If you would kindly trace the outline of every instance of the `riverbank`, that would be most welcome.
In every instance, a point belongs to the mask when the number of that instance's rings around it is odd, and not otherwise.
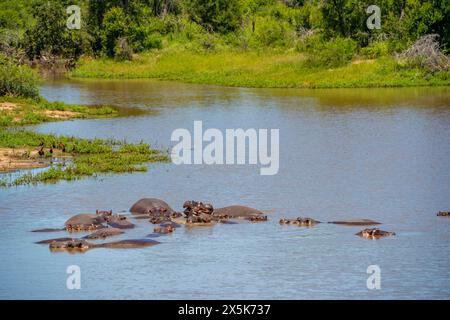
[[[28,169],[50,167],[49,169],[36,173],[30,172],[9,180],[5,177],[0,180],[0,186],[6,187],[15,185],[34,184],[41,182],[55,182],[59,180],[73,180],[102,173],[117,173],[141,171],[147,171],[146,163],[153,162],[168,161],[167,154],[154,149],[144,143],[130,144],[125,141],[96,139],[92,140],[46,134],[42,134],[24,130],[21,126],[46,122],[76,119],[115,117],[120,115],[120,111],[114,108],[105,106],[90,106],[70,105],[60,102],[50,102],[43,99],[29,99],[5,97],[0,97],[0,173],[10,172],[22,169]]]
[[[384,57],[376,59],[355,59],[342,67],[332,68],[310,67],[304,54],[296,52],[284,52],[250,51],[246,52],[238,51],[198,52],[184,49],[168,48],[161,50],[156,50],[135,56],[133,61],[119,61],[111,59],[97,59],[85,58],[80,61],[77,68],[68,75],[74,78],[115,78],[124,79],[147,78],[182,81],[189,83],[207,84],[242,87],[267,88],[348,88],[381,87],[434,86],[450,86],[450,71],[431,73],[419,68],[408,67],[390,57]]]

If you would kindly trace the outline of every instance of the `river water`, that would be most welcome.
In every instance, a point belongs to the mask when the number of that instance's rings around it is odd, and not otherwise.
[[[35,131],[87,137],[114,138],[135,142],[142,140],[160,148],[171,148],[170,134],[177,128],[193,129],[194,120],[202,120],[204,128],[253,128],[280,129],[280,167],[277,175],[261,176],[258,165],[195,165],[151,164],[147,173],[107,175],[71,182],[0,189],[0,298],[39,299],[51,298],[62,299],[189,299],[446,299],[450,299],[450,219],[435,216],[439,210],[450,210],[450,88],[296,90],[292,89],[249,89],[194,85],[146,80],[108,81],[88,80],[50,82],[43,85],[41,94],[48,99],[83,104],[105,104],[146,109],[148,114],[121,118],[50,123],[32,127]],[[177,210],[189,199],[211,202],[215,207],[240,204],[266,211],[270,221],[264,223],[221,224],[211,227],[177,229],[174,234],[158,238],[161,244],[150,248],[125,250],[95,249],[82,254],[51,253],[47,246],[33,244],[38,240],[65,236],[64,232],[49,234],[30,233],[31,229],[61,226],[70,215],[104,209],[127,211],[133,203],[143,197],[161,197]],[[396,236],[373,241],[360,238],[355,235],[362,227],[347,227],[324,223],[312,228],[284,227],[278,224],[279,217],[309,216],[322,221],[356,218],[368,218],[382,222],[381,229],[396,232]],[[81,270],[81,290],[70,290],[66,288],[67,268],[77,264]],[[151,232],[154,226],[140,220],[135,229],[113,239],[140,238]],[[369,290],[366,283],[370,264],[380,267],[381,289]]]

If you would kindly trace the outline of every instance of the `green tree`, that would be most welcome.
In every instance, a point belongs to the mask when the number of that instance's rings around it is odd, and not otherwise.
[[[120,7],[114,7],[105,13],[102,25],[102,31],[101,36],[103,49],[105,54],[109,57],[114,57],[116,54],[116,46],[119,38],[125,37],[128,33],[128,21],[123,9]]]
[[[239,0],[186,0],[185,5],[186,10],[192,20],[200,24],[210,31],[222,33],[226,33],[235,31],[239,28],[241,20],[241,8]]]

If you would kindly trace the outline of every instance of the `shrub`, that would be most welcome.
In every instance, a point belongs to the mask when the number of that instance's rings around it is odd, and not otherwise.
[[[221,33],[226,33],[236,31],[240,25],[241,13],[240,0],[188,0],[185,4],[186,10],[192,20],[200,24],[208,30]]]
[[[341,38],[339,37],[327,42],[319,42],[314,44],[314,46],[309,49],[307,53],[307,63],[313,66],[317,67],[321,67],[321,66],[330,68],[337,67],[344,65],[350,61],[355,53],[357,46],[355,41],[351,39],[347,38]]]
[[[102,46],[105,54],[109,57],[114,57],[116,53],[116,49],[117,41],[122,37],[126,36],[128,32],[128,25],[127,20],[122,8],[113,7],[105,14],[103,22],[103,28],[101,36],[102,42]]]
[[[365,57],[370,59],[374,59],[379,57],[388,55],[389,51],[388,43],[384,42],[373,42],[368,46],[364,48],[361,49],[361,54]]]
[[[0,95],[17,96],[21,96],[25,97],[36,98],[39,96],[38,81],[38,77],[36,73],[27,66],[19,66],[14,64],[8,60],[4,57],[0,56]]]
[[[134,26],[130,31],[130,38],[133,49],[137,52],[141,52],[146,50],[155,49],[162,49],[162,39],[159,33],[153,31],[151,26]]]

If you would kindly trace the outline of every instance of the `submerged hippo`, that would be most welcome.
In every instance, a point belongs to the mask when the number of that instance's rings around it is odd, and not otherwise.
[[[262,212],[256,209],[244,206],[236,205],[232,205],[234,206],[229,206],[217,209],[214,210],[212,214],[215,217],[220,219],[235,218],[246,218],[250,219],[251,217],[255,217],[259,216],[263,214]]]
[[[154,240],[146,239],[131,239],[127,240],[124,240],[106,243],[98,244],[93,247],[96,248],[109,248],[120,249],[139,248],[143,248],[160,244],[160,242]]]
[[[384,231],[377,228],[373,228],[369,229],[365,229],[357,233],[356,234],[356,235],[369,239],[378,239],[382,237],[391,236],[395,235],[395,233],[393,232]]]
[[[42,228],[44,229],[39,229],[33,230],[30,232],[35,232],[40,233],[40,232],[44,233],[51,232],[55,232],[66,231],[66,228]]]
[[[437,216],[446,217],[450,217],[450,211],[439,211],[437,215]]]
[[[108,225],[113,228],[124,229],[131,229],[135,227],[135,225],[129,221],[128,221],[126,217],[122,216],[113,216],[113,218],[109,219],[107,222]]]
[[[245,218],[248,220],[252,222],[266,222],[268,220],[267,215],[263,216],[264,215],[259,215],[257,216],[252,216],[248,218]]]
[[[91,248],[91,244],[85,240],[71,239],[72,240],[62,241],[56,241],[49,243],[49,247],[51,251],[67,251],[71,252],[78,251],[82,252],[87,250]]]
[[[103,222],[105,222],[105,218],[103,216],[94,214],[79,214],[70,218],[65,222],[65,226],[66,230],[70,232],[85,231],[92,231],[104,227]]]
[[[351,226],[364,226],[377,225],[382,223],[378,222],[368,219],[354,219],[352,220],[333,221],[327,223],[344,225]]]
[[[98,244],[91,243],[85,240],[81,239],[73,239],[65,241],[57,241],[49,243],[49,249],[52,251],[57,251],[80,252],[84,252],[90,249],[97,248],[110,248],[121,249],[138,248],[142,248],[151,246],[159,244],[159,242],[153,240],[147,239],[138,239],[124,240],[106,243]]]
[[[36,244],[49,244],[55,242],[62,242],[66,241],[75,240],[72,238],[64,237],[62,238],[56,238],[44,240],[36,242]]]
[[[165,227],[170,226],[173,228],[180,228],[181,226],[181,225],[173,221],[167,221],[169,222],[164,222],[160,224],[161,227]]]
[[[167,214],[169,215],[175,212],[165,201],[159,199],[153,198],[145,198],[138,201],[131,207],[129,211],[134,214],[148,214],[155,215],[161,214],[165,215]]]
[[[289,224],[301,226],[310,227],[315,225],[321,222],[308,217],[307,218],[299,217],[295,219],[286,219],[284,218],[280,219],[279,223],[282,224]]]
[[[165,234],[174,233],[172,232],[176,229],[170,225],[166,225],[168,226],[161,226],[154,228],[154,232],[157,233],[161,234]]]
[[[91,234],[84,237],[82,238],[84,239],[95,240],[100,239],[104,239],[108,237],[119,235],[125,233],[121,229],[112,227],[113,228],[109,227],[107,228],[103,228],[98,230]]]

